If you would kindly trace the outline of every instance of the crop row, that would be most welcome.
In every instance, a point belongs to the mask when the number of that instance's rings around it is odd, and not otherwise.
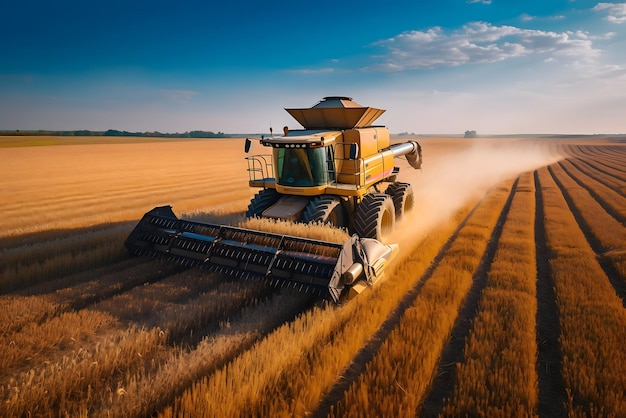
[[[570,208],[581,228],[585,231],[591,246],[598,255],[602,266],[606,265],[605,270],[611,277],[615,270],[615,280],[622,283],[615,284],[617,288],[626,286],[626,236],[626,229],[623,224],[608,213],[596,199],[594,195],[590,194],[587,189],[579,187],[577,182],[571,176],[571,170],[565,171],[563,165],[550,166],[550,170],[562,192],[569,203]],[[621,198],[622,204],[626,206],[626,198]]]
[[[388,336],[366,369],[345,393],[344,397],[331,411],[331,416],[405,416],[415,414],[426,395],[438,364],[441,353],[448,339],[457,318],[458,311],[470,288],[496,223],[509,194],[510,182],[507,187],[494,189],[487,194],[483,201],[471,215],[432,272],[431,276],[427,278],[415,300],[402,316],[398,325]],[[416,272],[409,271],[405,273],[405,279]]]
[[[535,337],[537,304],[536,289],[536,272],[534,228],[535,200],[532,173],[525,173],[520,177],[499,239],[495,256],[487,274],[486,285],[481,294],[478,310],[465,345],[461,362],[456,363],[455,384],[451,396],[443,407],[442,416],[457,416],[533,416],[537,412],[538,392],[538,378],[536,370],[537,346]]]
[[[456,219],[442,225],[425,239],[406,250],[409,255],[398,264],[380,286],[339,307],[325,306],[308,311],[269,335],[261,342],[218,372],[203,379],[191,387],[160,415],[165,417],[193,415],[198,416],[236,416],[244,415],[265,416],[300,416],[311,413],[317,409],[322,398],[341,377],[357,354],[380,327],[406,293],[416,282],[420,271],[424,271],[438,250],[446,241],[460,220]]]
[[[7,376],[0,390],[1,416],[20,416],[54,411],[74,414],[81,411],[96,415],[98,405],[106,405],[105,411],[117,408],[134,410],[142,406],[145,413],[163,403],[169,394],[179,391],[185,383],[228,360],[261,336],[260,332],[277,326],[302,305],[302,298],[284,297],[261,303],[258,299],[263,286],[238,286],[228,283],[212,284],[212,279],[198,280],[198,272],[172,276],[153,285],[142,286],[79,311],[70,311],[37,323],[30,323],[14,334],[4,348],[3,375]],[[184,383],[167,374],[168,383],[153,388],[151,383],[161,374],[184,368],[185,362],[197,366],[187,370]],[[195,342],[190,351],[182,349],[181,341]],[[232,326],[230,318],[243,320],[242,325]],[[144,402],[145,396],[155,400],[151,405]],[[192,286],[179,287],[181,280]],[[272,313],[262,305],[273,305]],[[139,390],[141,397],[131,396]],[[213,337],[202,339],[205,334]]]
[[[568,395],[567,411],[570,416],[585,416],[616,415],[626,410],[626,394],[623,389],[626,385],[626,353],[623,349],[623,343],[626,339],[626,313],[619,298],[599,264],[597,258],[548,169],[539,169],[539,177],[544,204],[546,241],[550,251],[550,267],[555,286],[561,333],[560,344],[562,355],[562,376]]]

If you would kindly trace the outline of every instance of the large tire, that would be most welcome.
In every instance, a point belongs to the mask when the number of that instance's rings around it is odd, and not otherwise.
[[[346,225],[345,219],[346,219],[342,205],[341,199],[339,197],[327,195],[322,195],[311,200],[305,209],[303,216],[303,223],[320,223],[329,224],[338,227],[345,227]]]
[[[395,210],[396,220],[402,219],[404,215],[412,210],[414,205],[414,192],[410,183],[394,182],[389,185],[384,193],[392,197]]]
[[[252,199],[248,207],[246,214],[247,217],[261,217],[263,212],[274,204],[278,201],[281,195],[274,189],[263,189],[256,194]]]
[[[372,238],[381,241],[392,232],[395,225],[395,210],[392,199],[389,195],[378,193],[374,193],[366,195],[357,207],[354,222],[354,227],[355,233],[361,237],[368,238]]]

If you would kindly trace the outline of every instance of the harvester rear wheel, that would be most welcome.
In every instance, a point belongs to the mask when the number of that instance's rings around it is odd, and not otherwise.
[[[342,205],[341,199],[334,196],[324,195],[315,198],[311,200],[305,209],[303,216],[303,222],[308,223],[321,222],[319,223],[330,224],[336,227],[346,227],[344,211]]]
[[[409,212],[413,209],[414,203],[414,192],[410,183],[394,182],[389,185],[385,191],[386,194],[391,196],[395,209],[396,220],[401,219],[405,213]]]
[[[246,214],[247,217],[261,217],[262,213],[268,208],[277,202],[280,198],[280,194],[274,189],[264,189],[255,194],[248,207]]]
[[[354,224],[355,233],[361,237],[369,238],[373,238],[380,241],[385,237],[390,234],[394,227],[395,223],[395,210],[392,198],[388,195],[380,193],[373,193],[365,196],[356,209]]]

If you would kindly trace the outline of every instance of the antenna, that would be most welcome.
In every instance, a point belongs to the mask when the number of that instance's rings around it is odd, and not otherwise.
[[[273,131],[272,127],[271,118],[269,120],[269,125],[270,125],[269,129],[271,137],[273,138]]]

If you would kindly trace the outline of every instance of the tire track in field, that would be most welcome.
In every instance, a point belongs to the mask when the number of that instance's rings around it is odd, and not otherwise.
[[[626,187],[623,186],[626,181],[626,178],[622,178],[606,170],[604,170],[597,166],[576,158],[572,158],[567,161],[580,172],[594,179],[624,197],[626,197]]]
[[[623,185],[626,180],[626,173],[610,168],[609,168],[602,164],[602,160],[586,160],[575,157],[566,159],[571,164],[576,167],[578,171],[589,173],[588,175],[605,185],[607,187],[615,191],[623,196],[626,194],[621,190],[615,190],[615,186]],[[619,163],[626,166],[626,157]]]
[[[615,180],[618,183],[622,183],[626,181],[626,171],[611,168],[604,164],[605,161],[600,158],[587,159],[575,154],[569,160],[579,168],[579,170],[584,170],[587,172],[599,172],[610,178]],[[618,160],[621,165],[626,165],[626,152],[625,154],[620,155]],[[584,166],[586,170],[582,168]]]
[[[622,149],[616,150],[616,153],[605,153],[604,147],[590,146],[585,146],[584,148],[580,148],[580,155],[588,157],[592,161],[597,164],[612,170],[626,174],[626,169],[624,168],[622,155],[626,152],[626,149]]]
[[[414,302],[419,295],[423,286],[432,275],[447,253],[463,228],[483,201],[482,198],[462,220],[418,280],[408,293],[407,292],[398,305],[365,345],[361,348],[340,378],[320,401],[318,409],[311,414],[312,417],[321,418],[329,415],[331,407],[343,399],[344,393],[359,377],[366,369],[367,365],[374,357],[391,332],[398,326],[404,313]]]
[[[571,168],[566,166],[567,165],[562,162],[557,163],[565,173],[582,188],[588,192],[598,203],[602,208],[614,218],[623,224],[626,223],[626,217],[619,212],[615,207],[607,202],[594,188],[590,186],[579,177],[573,173]],[[612,193],[617,193],[616,191],[606,186]],[[598,181],[594,176],[590,176],[593,180]],[[560,185],[560,189],[564,190],[564,186]]]
[[[429,417],[436,417],[443,411],[445,399],[451,397],[454,387],[456,363],[464,361],[464,351],[466,340],[469,335],[474,319],[478,313],[479,303],[482,293],[486,286],[488,273],[495,256],[506,220],[519,182],[518,176],[512,186],[508,197],[497,220],[479,264],[477,270],[472,279],[472,284],[460,308],[448,341],[442,351],[433,381],[430,388],[425,397],[422,407],[422,416]]]
[[[537,170],[534,174],[536,207],[535,220],[535,234],[537,277],[537,307],[536,320],[537,328],[536,335],[538,351],[537,356],[537,366],[539,397],[538,416],[548,418],[565,416],[564,406],[567,399],[562,371],[562,352],[560,344],[560,330],[559,313],[554,290],[554,283],[549,262],[550,256],[547,244],[544,222],[545,214],[541,185]]]
[[[594,234],[591,228],[584,218],[583,215],[576,205],[570,193],[555,173],[551,167],[547,167],[549,172],[564,198],[578,225],[584,235],[587,242],[595,254],[600,266],[604,272],[615,291],[622,301],[622,305],[626,308],[626,284],[622,281],[619,273],[609,258],[603,256],[608,250]],[[599,201],[596,195],[585,188],[596,201],[604,208],[605,208],[601,201]],[[564,172],[580,185],[576,179],[569,174],[564,168]],[[612,213],[607,211],[611,216],[615,217]]]
[[[616,170],[626,174],[626,170],[622,163],[623,163],[623,157],[626,152],[626,147],[618,147],[602,145],[603,146],[595,146],[591,148],[594,152],[594,156],[599,160],[607,164],[616,164]]]

